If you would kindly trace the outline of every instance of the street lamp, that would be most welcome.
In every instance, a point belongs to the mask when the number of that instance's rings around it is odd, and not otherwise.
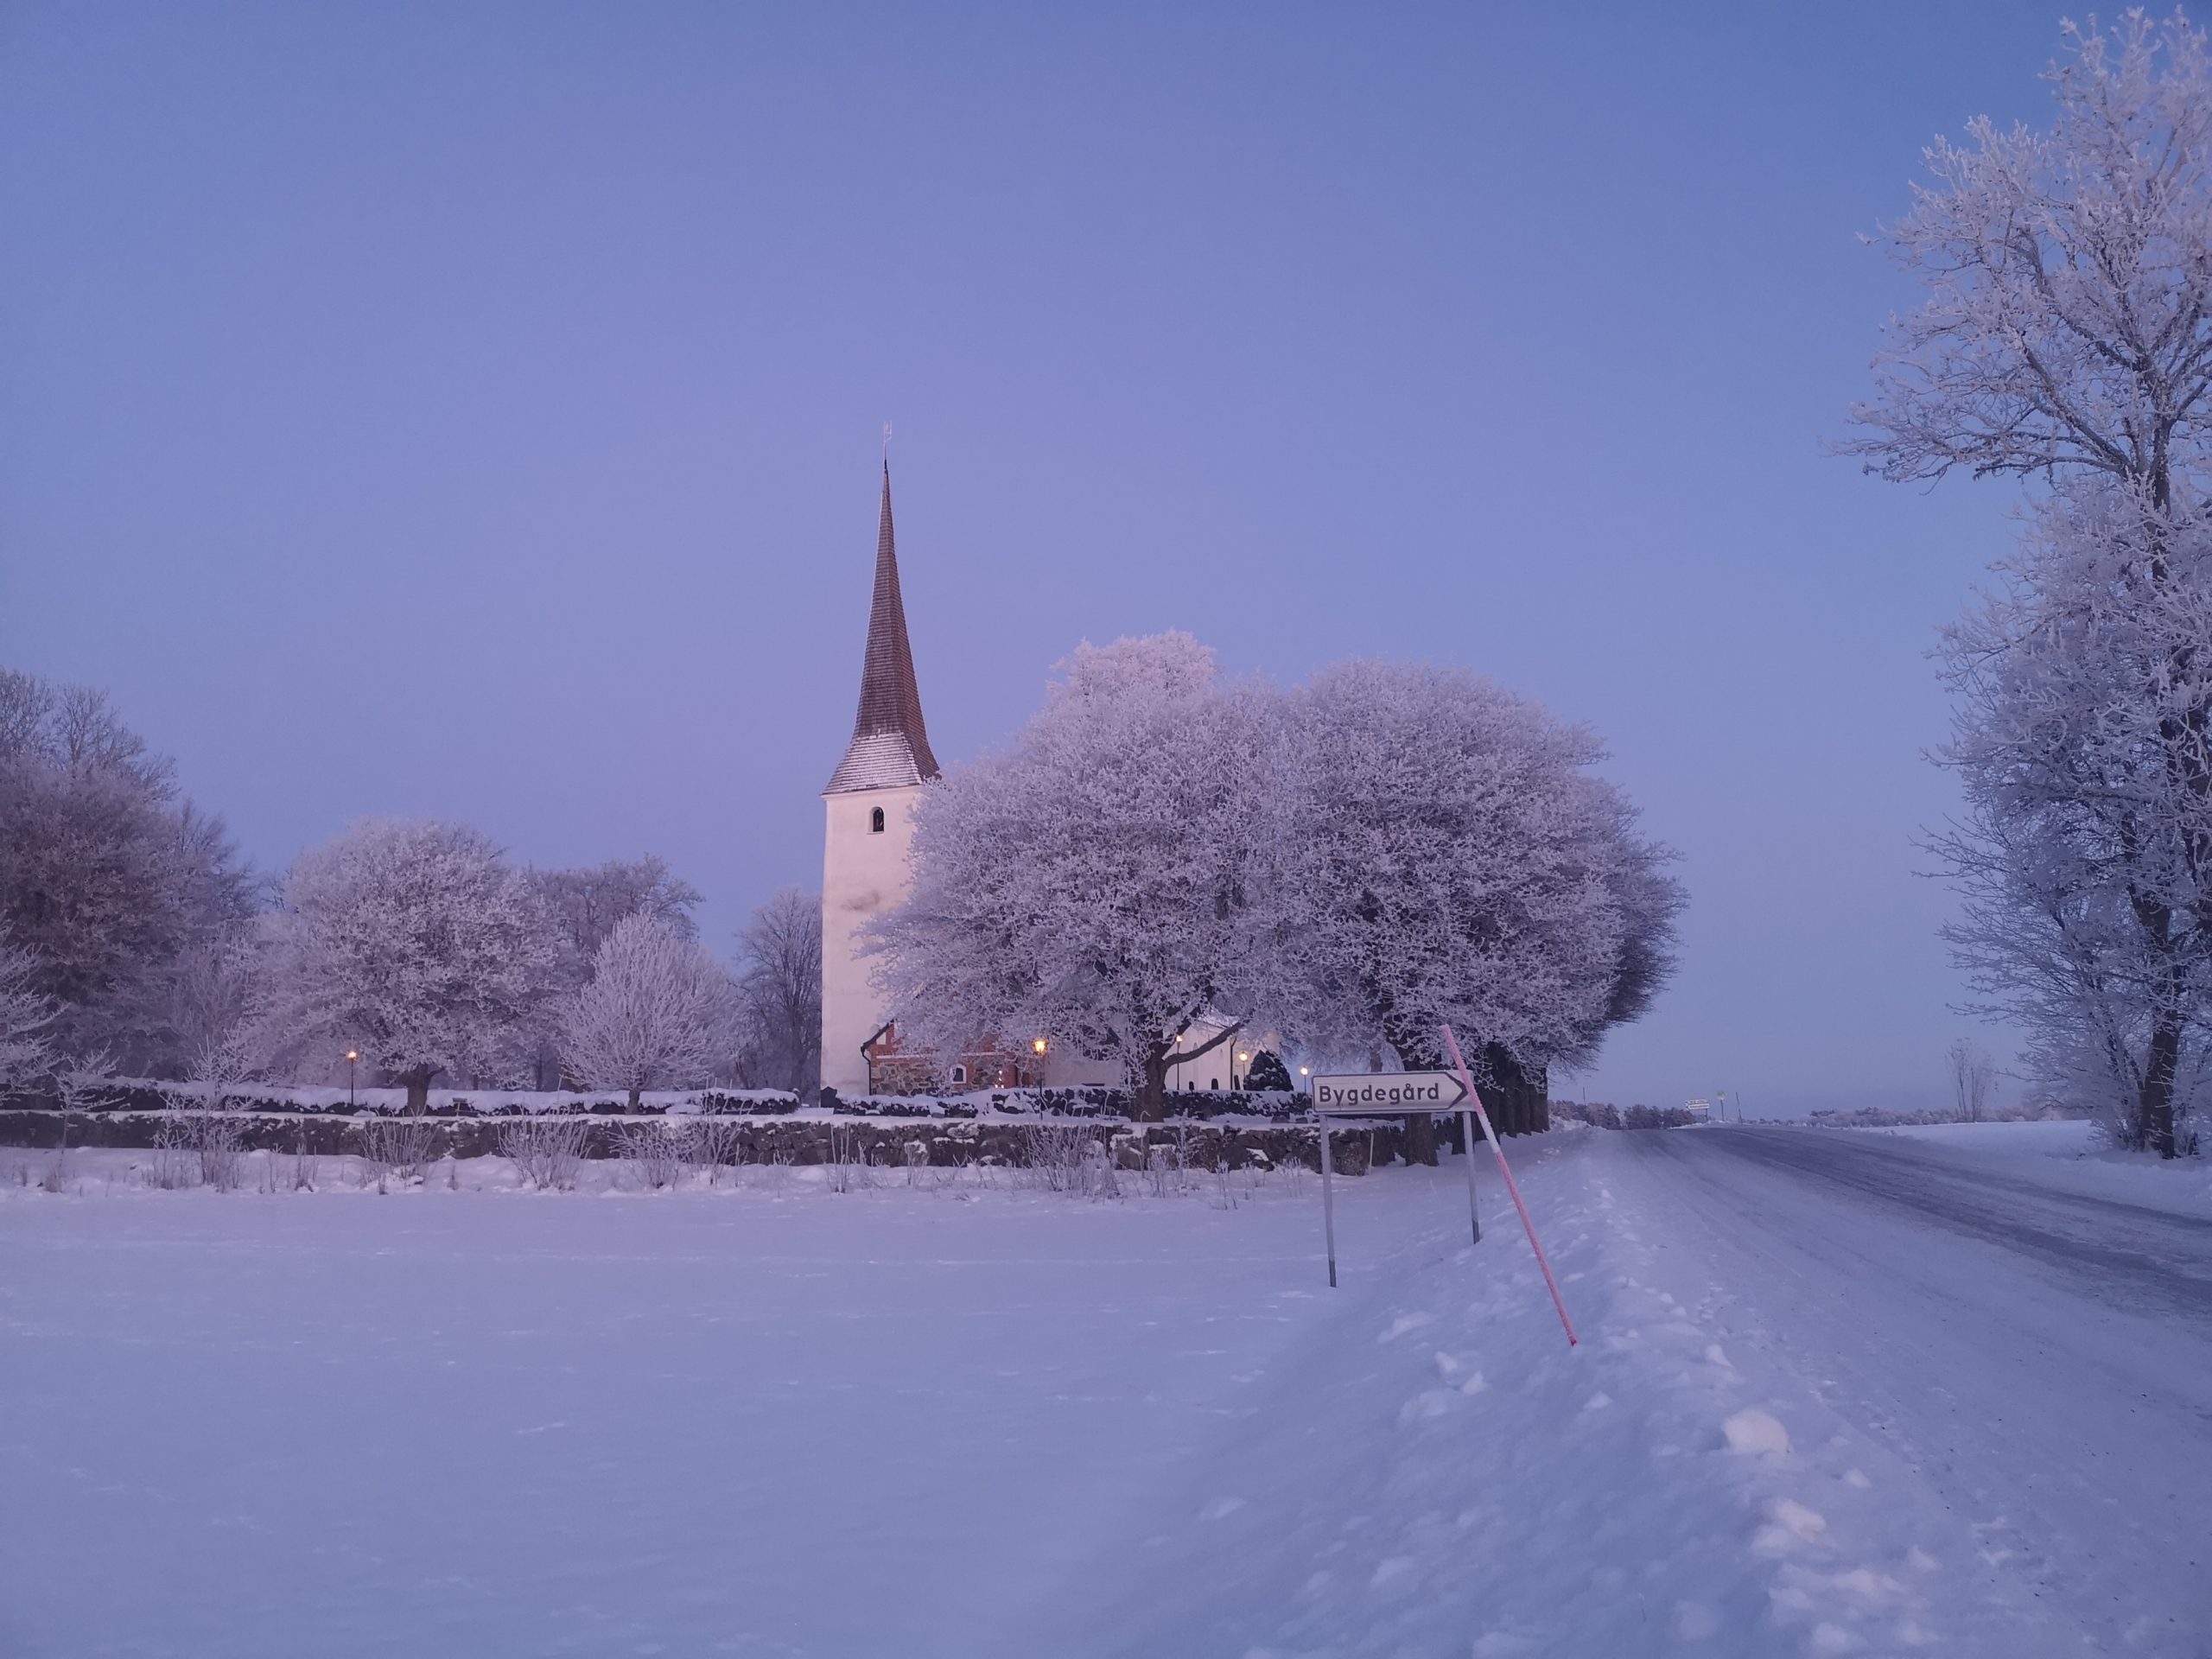
[[[354,1087],[355,1065],[358,1059],[358,1051],[349,1048],[345,1056],[348,1065],[348,1098],[349,1114],[355,1109],[355,1090]]]

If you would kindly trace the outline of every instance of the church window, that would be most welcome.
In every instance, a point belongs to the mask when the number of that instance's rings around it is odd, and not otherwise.
[[[951,1068],[950,1081],[957,1085],[965,1084],[968,1080],[967,1070],[964,1065],[956,1065]]]
[[[883,833],[886,829],[886,814],[883,808],[878,807],[871,810],[870,821],[870,833]]]

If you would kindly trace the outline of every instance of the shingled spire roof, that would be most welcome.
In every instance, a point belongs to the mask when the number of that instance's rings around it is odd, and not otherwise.
[[[926,735],[902,602],[896,557],[887,461],[884,471],[875,575],[859,703],[851,744],[825,789],[825,793],[915,785],[940,775]]]

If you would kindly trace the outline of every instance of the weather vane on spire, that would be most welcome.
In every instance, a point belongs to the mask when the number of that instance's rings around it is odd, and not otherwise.
[[[893,436],[893,423],[887,422],[881,427],[882,448],[884,459],[887,461],[887,454],[888,447]]]

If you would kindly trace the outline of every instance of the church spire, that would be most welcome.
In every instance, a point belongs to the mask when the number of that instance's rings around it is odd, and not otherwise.
[[[876,567],[860,697],[852,741],[824,793],[915,785],[940,774],[926,736],[901,597],[896,556],[887,460],[884,467]]]

